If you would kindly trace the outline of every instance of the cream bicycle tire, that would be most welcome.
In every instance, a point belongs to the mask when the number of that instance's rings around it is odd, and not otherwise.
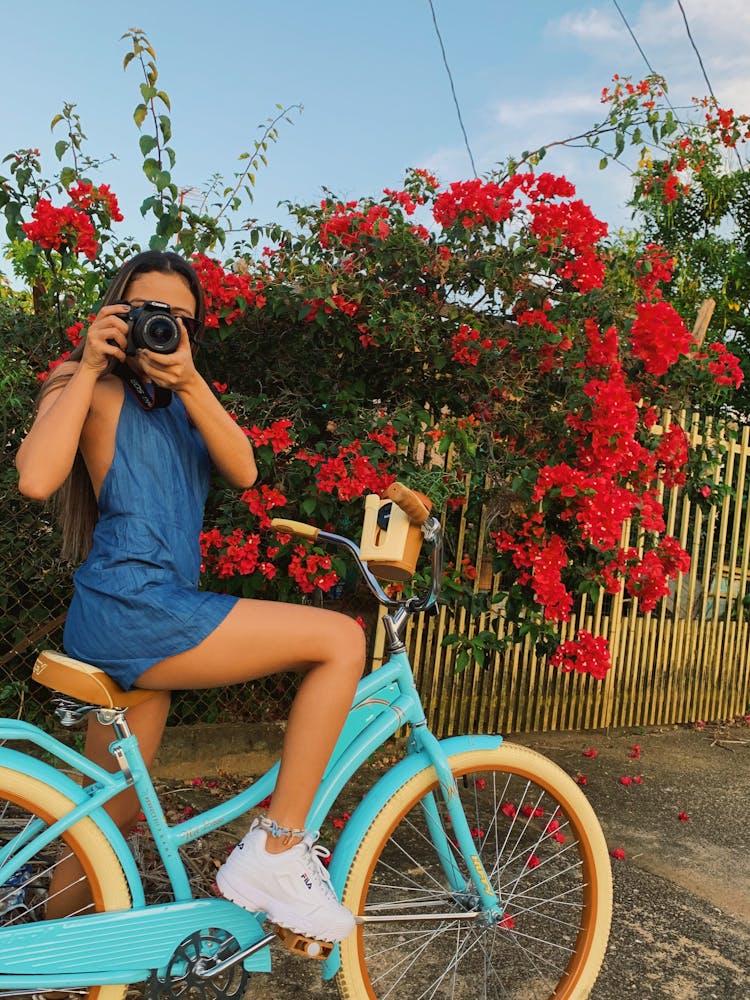
[[[503,743],[497,749],[461,751],[450,758],[471,826],[473,805],[488,802],[489,826],[476,828],[478,850],[495,890],[507,905],[507,920],[494,927],[450,918],[458,908],[477,909],[453,892],[437,888],[443,874],[421,821],[420,800],[438,784],[431,767],[413,776],[384,804],[364,835],[347,877],[341,900],[356,914],[417,911],[445,906],[446,919],[421,923],[361,924],[341,946],[341,965],[336,983],[344,1000],[456,997],[468,999],[501,997],[516,1000],[582,1000],[589,996],[605,954],[612,913],[611,868],[605,839],[593,810],[576,783],[556,764],[530,749]],[[571,938],[566,964],[546,977],[542,963],[560,947],[554,937]],[[499,835],[506,824],[516,831],[506,837],[498,856]],[[526,960],[523,953],[533,946],[540,954]],[[573,923],[566,912],[579,902]],[[544,899],[547,886],[558,895]],[[532,867],[528,841],[537,860]],[[403,882],[403,898],[397,896],[399,881]],[[532,810],[544,809],[541,818]],[[522,816],[531,807],[532,817]]]
[[[66,831],[62,838],[78,859],[86,872],[97,912],[128,909],[131,905],[130,892],[118,858],[106,837],[92,819],[84,818]],[[70,812],[76,805],[66,795],[46,783],[20,772],[0,766],[0,816],[8,812],[9,805],[41,819],[48,825]],[[89,986],[87,994],[75,993],[76,998],[85,996],[87,1000],[123,1000],[127,990],[126,985]]]

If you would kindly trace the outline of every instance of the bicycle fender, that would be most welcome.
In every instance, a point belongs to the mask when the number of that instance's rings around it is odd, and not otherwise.
[[[400,787],[420,772],[432,766],[426,752],[411,753],[385,773],[365,796],[348,821],[337,843],[330,862],[329,871],[332,883],[340,900],[349,870],[364,836],[378,812]],[[472,750],[497,749],[504,739],[500,734],[488,735],[470,735],[451,737],[438,741],[447,758]],[[336,973],[340,965],[339,945],[322,964],[323,979],[331,979]]]
[[[59,791],[77,805],[84,804],[88,798],[86,791],[62,772],[42,761],[7,747],[0,747],[0,767],[4,767],[40,781]],[[112,846],[120,861],[129,887],[134,907],[144,906],[145,898],[142,883],[131,851],[117,826],[103,808],[99,807],[92,811],[89,818],[97,825]]]

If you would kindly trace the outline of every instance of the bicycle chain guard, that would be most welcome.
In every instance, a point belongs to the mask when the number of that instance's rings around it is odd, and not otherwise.
[[[240,948],[236,940],[228,931],[214,928],[194,932],[175,949],[162,979],[153,969],[146,985],[145,1000],[221,1000],[241,1000],[247,988],[249,975],[240,962],[213,978],[208,978],[203,971],[203,963],[211,964],[226,960]]]

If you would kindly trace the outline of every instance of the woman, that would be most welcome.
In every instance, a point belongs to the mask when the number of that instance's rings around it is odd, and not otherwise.
[[[192,341],[204,322],[205,307],[201,287],[191,266],[177,254],[153,251],[134,256],[116,275],[80,347],[46,381],[35,420],[16,457],[21,493],[43,501],[57,492],[66,554],[88,555],[74,576],[75,592],[66,623],[64,642],[68,654],[101,667],[126,689],[134,687],[164,691],[224,686],[292,669],[304,675],[290,713],[270,815],[256,822],[219,871],[217,881],[222,894],[250,910],[264,910],[274,922],[302,934],[328,941],[343,939],[354,927],[352,914],[338,903],[304,824],[325,767],[349,709],[364,662],[363,630],[347,616],[306,606],[248,600],[197,590],[201,554],[198,543],[211,463],[235,488],[246,489],[255,482],[257,471],[251,444],[194,367]],[[152,301],[168,305],[179,326],[180,341],[173,353],[160,353],[128,345],[128,312]],[[149,764],[158,750],[170,699],[166,693],[130,710],[128,718]],[[85,753],[103,767],[115,767],[108,749],[112,731],[90,717]],[[133,826],[139,809],[134,794],[125,793],[110,811],[124,833]],[[81,889],[66,891],[64,906],[69,913]]]

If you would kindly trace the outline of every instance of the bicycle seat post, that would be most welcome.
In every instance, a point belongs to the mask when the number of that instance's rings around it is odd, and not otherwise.
[[[127,708],[123,708],[107,709],[99,708],[96,713],[98,722],[103,725],[112,725],[118,739],[123,739],[133,735],[126,718]]]

